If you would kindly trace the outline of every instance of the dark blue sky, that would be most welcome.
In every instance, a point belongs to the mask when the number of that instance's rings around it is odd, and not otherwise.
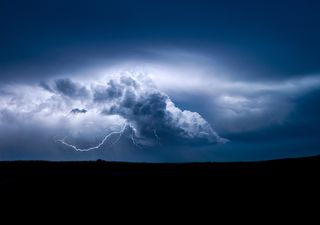
[[[88,51],[103,48],[112,48],[112,51],[131,51],[125,49],[135,47],[159,45],[187,46],[205,51],[217,51],[222,53],[236,61],[234,66],[255,68],[273,72],[274,76],[292,76],[297,74],[317,72],[319,68],[320,49],[319,45],[320,33],[319,29],[320,23],[319,15],[320,3],[316,1],[231,1],[120,1],[16,1],[1,1],[0,6],[1,40],[0,44],[1,50],[0,56],[2,68],[7,69],[22,63],[61,57],[74,49],[79,49]]]
[[[221,136],[231,141],[223,147],[219,146],[214,150],[206,148],[195,153],[191,150],[186,150],[188,157],[181,153],[181,146],[173,153],[161,153],[162,161],[252,160],[316,154],[320,154],[320,145],[317,141],[320,137],[319,101],[320,96],[318,79],[320,75],[320,2],[315,0],[304,1],[292,0],[265,1],[249,0],[199,1],[177,0],[147,1],[109,0],[105,1],[65,0],[46,1],[34,0],[26,1],[0,0],[0,85],[9,85],[37,83],[56,78],[65,73],[71,80],[74,73],[79,73],[83,70],[103,64],[109,66],[130,59],[155,63],[172,63],[181,68],[192,62],[197,63],[193,68],[205,66],[208,74],[200,79],[211,79],[210,68],[219,65],[220,72],[225,74],[222,80],[231,85],[242,81],[241,90],[236,86],[209,93],[210,86],[206,93],[193,89],[188,92],[165,90],[180,108],[198,112],[208,121]],[[205,56],[209,61],[204,62],[199,59],[181,58],[179,54],[175,55],[179,51]],[[18,151],[12,155],[3,153],[3,158],[19,158],[20,153],[22,158],[33,158],[37,153],[22,153]],[[5,96],[6,91],[0,89],[0,95]],[[49,158],[44,154],[34,158]],[[10,141],[3,148],[10,148]],[[20,146],[12,145],[12,148],[24,148]],[[6,116],[1,116],[2,120],[8,120]],[[225,113],[233,111],[230,115]],[[267,88],[269,84],[272,90]]]

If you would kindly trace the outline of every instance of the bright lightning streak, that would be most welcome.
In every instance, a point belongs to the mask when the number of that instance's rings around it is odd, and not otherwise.
[[[136,129],[135,128],[131,126],[132,130],[131,139],[133,143],[136,147],[141,148],[141,146],[136,142],[134,137],[136,133]]]
[[[58,142],[62,143],[64,145],[74,149],[76,151],[85,152],[95,150],[100,148],[105,142],[109,137],[115,134],[119,134],[119,136],[115,142],[112,145],[116,144],[120,139],[127,126],[127,124],[125,124],[123,128],[119,131],[115,131],[110,133],[104,137],[102,141],[97,145],[89,148],[84,148],[86,149],[79,148],[74,145],[70,144],[65,141],[66,137],[62,139],[58,140]]]
[[[111,145],[112,146],[118,143],[122,136],[125,130],[128,125],[126,124],[125,124],[118,137]]]

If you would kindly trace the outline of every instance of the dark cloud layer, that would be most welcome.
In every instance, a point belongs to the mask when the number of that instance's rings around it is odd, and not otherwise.
[[[302,74],[318,72],[320,70],[318,62],[320,51],[319,41],[320,37],[320,19],[319,15],[320,3],[316,1],[295,1],[289,0],[261,2],[249,0],[243,2],[235,0],[221,1],[197,1],[167,0],[156,3],[145,1],[102,1],[98,0],[90,1],[45,1],[35,0],[30,3],[20,0],[3,0],[0,4],[0,20],[1,30],[0,45],[1,49],[0,58],[1,79],[18,81],[22,79],[39,78],[54,76],[58,73],[64,73],[94,62],[96,58],[104,59],[109,62],[118,58],[128,57],[148,59],[158,57],[140,50],[150,46],[160,49],[180,47],[199,51],[210,55],[214,55],[213,60],[225,63],[227,68],[233,68],[237,71],[242,71],[241,77],[247,76],[251,79],[277,79],[298,76]]]

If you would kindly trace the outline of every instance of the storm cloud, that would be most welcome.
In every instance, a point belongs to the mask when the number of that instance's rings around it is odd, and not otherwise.
[[[94,92],[94,101],[99,103],[103,102],[107,105],[103,111],[104,114],[114,114],[119,115],[125,118],[136,127],[142,137],[154,137],[156,132],[158,136],[165,137],[164,140],[168,142],[187,143],[193,142],[198,143],[225,143],[224,139],[220,138],[207,121],[201,117],[198,113],[179,109],[171,100],[169,96],[160,91],[154,86],[150,80],[146,81],[146,77],[135,78],[123,75],[117,80],[110,80],[104,91],[100,89]]]
[[[226,139],[221,138],[212,128],[210,124],[198,113],[179,109],[172,101],[168,95],[159,90],[148,76],[140,74],[121,73],[121,75],[111,78],[103,83],[93,82],[85,85],[80,81],[74,81],[70,79],[57,79],[41,83],[40,85],[30,85],[10,86],[2,87],[3,92],[8,93],[1,95],[0,119],[1,133],[5,135],[4,131],[9,128],[11,132],[11,138],[25,136],[28,129],[34,132],[46,130],[46,136],[52,135],[52,140],[47,142],[52,152],[64,146],[57,146],[57,140],[65,140],[80,148],[88,148],[94,146],[110,133],[121,130],[126,123],[129,127],[119,137],[119,142],[126,142],[125,139],[134,141],[135,145],[143,148],[180,145],[210,145],[226,143]],[[106,149],[116,138],[114,134],[106,143],[102,142],[101,149]],[[30,139],[35,149],[39,148],[36,141]],[[34,140],[43,139],[40,135],[35,135]],[[8,147],[2,145],[2,149]],[[16,123],[16,129],[13,128]]]

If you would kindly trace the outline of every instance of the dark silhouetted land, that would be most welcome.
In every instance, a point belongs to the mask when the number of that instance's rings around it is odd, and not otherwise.
[[[290,180],[298,183],[310,179],[317,180],[320,174],[320,156],[312,157],[254,162],[218,163],[193,163],[171,164],[135,163],[109,162],[100,160],[96,161],[80,162],[58,162],[36,161],[12,161],[0,162],[0,182],[1,188],[38,187],[58,187],[62,188],[66,187],[81,188],[90,187],[91,190],[97,187],[111,187],[120,181],[127,180],[126,185],[133,186],[138,185],[142,180],[144,183],[161,182],[164,180],[170,180],[170,182],[185,181],[192,183],[194,181],[218,184],[222,181],[235,182],[239,183],[248,181],[257,180],[276,183]]]

